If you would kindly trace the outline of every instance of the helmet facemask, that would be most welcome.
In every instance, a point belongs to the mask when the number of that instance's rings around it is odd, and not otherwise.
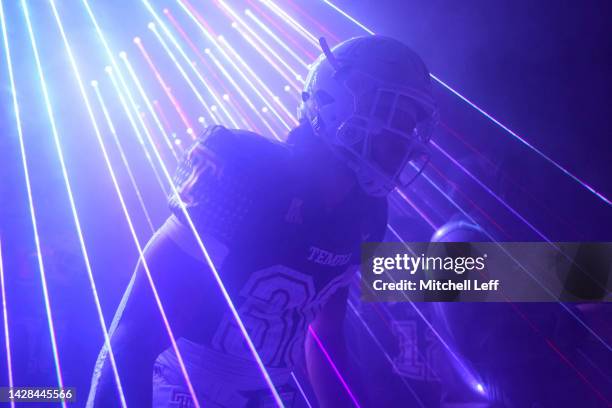
[[[323,46],[327,60],[319,60],[315,71],[315,78],[309,79],[317,85],[307,94],[303,109],[316,134],[322,137],[355,173],[361,188],[369,195],[384,196],[397,187],[406,187],[416,179],[429,161],[428,143],[437,119],[437,110],[430,96],[412,87],[382,81],[370,74],[347,64],[342,64]]]

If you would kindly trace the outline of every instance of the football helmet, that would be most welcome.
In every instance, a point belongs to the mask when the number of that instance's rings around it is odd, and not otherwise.
[[[354,38],[343,42],[330,50],[323,37],[320,41],[323,53],[312,65],[305,83],[299,115],[301,121],[310,123],[315,134],[321,138],[354,170],[361,188],[369,195],[384,196],[397,187],[405,187],[419,175],[429,160],[428,143],[437,122],[438,111],[432,95],[429,72],[420,57],[400,41],[381,35]]]

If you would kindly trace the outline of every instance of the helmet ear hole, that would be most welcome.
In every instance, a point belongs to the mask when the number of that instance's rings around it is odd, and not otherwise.
[[[318,106],[321,107],[331,104],[336,101],[335,100],[329,93],[324,90],[317,90],[314,96],[315,96],[315,100]]]

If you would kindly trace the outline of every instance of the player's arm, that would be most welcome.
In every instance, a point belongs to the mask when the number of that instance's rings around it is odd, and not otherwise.
[[[346,311],[346,303],[349,289],[345,287],[335,292],[310,326],[333,361],[344,380],[351,384],[350,371],[348,365],[347,351],[343,327],[343,323]],[[353,406],[351,400],[339,379],[313,336],[309,333],[306,339],[306,360],[309,377],[318,400],[321,407],[346,407]]]
[[[128,406],[139,407],[150,407],[152,403],[152,375],[154,362],[159,354],[170,346],[170,339],[143,264],[142,260],[138,265],[113,322],[111,337],[111,346],[118,370],[121,383]],[[201,298],[198,281],[204,273],[202,264],[180,250],[170,238],[157,233],[152,239],[145,252],[146,263],[175,337],[179,338]],[[118,398],[117,385],[108,353],[103,348],[96,365],[87,407],[105,407],[120,406]]]

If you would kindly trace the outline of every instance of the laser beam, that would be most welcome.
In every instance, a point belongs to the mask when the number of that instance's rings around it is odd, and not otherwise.
[[[112,66],[104,68],[108,75],[113,79],[117,77],[121,86],[125,91],[127,96],[131,103],[133,103],[133,98],[120,68],[104,34],[98,23],[97,19],[89,3],[89,0],[81,0],[86,10],[91,22],[107,56]],[[134,128],[136,135],[144,149],[147,159],[152,163],[151,158],[149,154],[139,131],[137,131],[138,127],[134,127],[134,122],[129,109],[126,109],[126,113],[130,119],[130,122]],[[113,83],[121,101],[122,99],[122,95],[119,86],[115,83]],[[161,180],[154,165],[152,167],[157,179]],[[165,187],[160,181],[160,186],[166,195]],[[124,109],[127,105],[123,103]]]
[[[2,31],[4,51],[6,56],[7,66],[11,91],[12,101],[20,147],[21,159],[25,177],[29,209],[32,224],[39,264],[39,270],[42,266],[42,259],[38,237],[38,230],[32,196],[30,180],[27,159],[25,148],[19,107],[13,71],[11,54],[8,39],[3,1],[0,0],[0,23]],[[5,344],[9,386],[14,387],[12,366],[7,304],[6,295],[3,263],[2,256],[2,242],[0,236],[0,282],[2,293],[2,304],[4,328]],[[14,401],[10,401],[11,408],[15,407]]]
[[[285,30],[279,23],[266,12],[253,0],[246,0],[248,5],[262,16],[270,26],[274,27],[277,31],[281,33],[291,45],[297,49],[310,60],[317,58],[298,41]],[[320,47],[316,46],[317,51],[320,51]],[[311,45],[309,41],[307,45]]]
[[[122,145],[117,135],[116,130],[108,111],[104,100],[97,84],[97,82],[92,82],[92,86],[96,95],[97,99],[102,111],[108,127],[118,150],[127,173],[138,200],[151,232],[154,232],[155,230],[148,211],[144,202],[142,195],[133,175],[132,171],[126,156]]]
[[[122,107],[135,134],[146,158],[165,197],[169,195],[155,165],[146,146],[139,128],[134,119],[131,111],[116,80],[111,66],[105,67],[105,71],[109,77]],[[128,92],[128,97],[132,103],[131,95]],[[146,132],[148,130],[144,128]],[[138,115],[140,119],[140,115]]]
[[[249,107],[277,140],[281,140],[276,132],[265,118],[260,113],[259,109],[257,109],[252,101],[222,65],[219,60],[215,57],[209,49],[205,49],[205,54],[207,54],[217,68],[238,93]],[[209,41],[211,42],[230,65],[235,65],[220,46],[208,27],[203,20],[197,15],[186,5],[182,1],[177,0],[182,9],[192,20]],[[256,93],[259,98],[269,107],[268,101],[263,98],[250,81],[246,79],[243,71],[237,70],[239,74],[245,81]],[[286,129],[290,127],[281,119],[279,120],[283,123]],[[278,112],[274,109],[273,113],[279,118]]]
[[[116,192],[119,200],[126,220],[144,268],[161,315],[170,337],[171,343],[177,354],[177,358],[181,358],[171,327],[164,310],[152,278],[144,252],[140,243],[115,174],[92,109],[80,75],[78,67],[63,29],[62,23],[55,7],[54,0],[50,0],[57,21],[61,31],[64,44],[70,60],[74,75],[77,80],[84,101],[96,136]],[[114,358],[110,344],[110,340],[107,335],[107,347],[112,365]],[[197,400],[194,393],[193,397],[195,405],[198,406]],[[189,382],[189,377],[185,369],[184,375]],[[125,406],[125,402],[122,396],[122,401]],[[127,68],[131,70],[131,65]],[[127,61],[124,56],[124,60]]]
[[[354,394],[350,388],[336,365],[333,361],[328,352],[315,332],[310,325],[308,328],[310,334],[315,341],[334,372],[352,401],[355,406],[359,408],[361,407]]]
[[[271,47],[271,44],[268,43],[260,36],[247,24],[243,20],[238,13],[233,10],[224,0],[215,0],[215,3],[219,5],[234,21],[231,26],[241,31],[240,26],[244,27],[250,36],[256,40],[260,45],[264,47],[263,49],[271,55],[291,73],[292,77],[298,80],[302,80],[302,75],[298,73],[295,69]]]
[[[309,408],[313,408],[303,389],[293,371],[292,370],[291,375],[303,398],[308,407]]]
[[[152,102],[155,110],[163,124],[168,131],[171,131],[172,127],[172,126],[165,113],[161,106],[161,105],[157,99],[154,99]]]
[[[308,64],[299,56],[283,41],[271,30],[260,20],[257,17],[250,9],[245,9],[245,14],[262,30],[270,37],[300,64],[303,68],[308,69]]]
[[[72,70],[77,83],[97,139],[114,186],[132,234],[137,243],[137,236],[130,217],[109,156],[107,151],[80,73],[78,65],[73,53],[60,16],[56,7],[54,0],[50,0],[50,4],[58,27],[62,38],[65,50],[69,59]],[[70,200],[73,216],[78,234],[82,254],[85,261],[87,271],[93,296],[101,326],[103,331],[105,343],[117,385],[121,404],[124,408],[126,404],[125,398],[116,365],[115,359],[100,302],[90,262],[74,200],[71,185],[66,173],[65,183]]]
[[[319,44],[318,39],[294,19],[290,16],[275,3],[269,0],[258,0],[267,7],[282,20],[293,28],[297,32],[302,36],[317,49],[319,48]]]
[[[117,183],[115,187],[121,202],[123,211],[136,247],[146,275],[149,284],[152,290],[156,304],[161,316],[165,328],[170,340],[174,352],[177,358],[181,372],[186,382],[187,387],[193,402],[196,407],[200,407],[198,399],[187,371],[175,337],[164,309],[145,257],[143,248],[138,238],[120,190]],[[165,166],[151,135],[146,129],[145,133],[163,170],[165,170]],[[114,78],[112,69],[108,69],[107,72],[111,76],[114,86],[119,86]],[[169,183],[172,187],[172,181],[170,178]],[[108,169],[112,172],[112,166]]]
[[[235,29],[246,41],[252,47],[271,65],[274,69],[294,90],[299,92],[302,88],[296,82],[296,77],[291,77],[275,62],[270,58],[265,50],[253,40],[253,38],[242,30],[236,23],[232,23],[231,27]],[[303,81],[300,76],[301,83],[303,83]]]
[[[260,120],[268,129],[275,138],[280,141],[282,140],[278,135],[276,131],[264,117],[260,114],[259,110],[245,93],[242,89],[214,55],[209,48],[205,49],[205,54],[209,55],[215,66],[222,72],[225,77],[246,102]]]
[[[287,0],[286,3],[294,10],[304,18],[319,29],[321,33],[322,33],[329,39],[336,43],[340,43],[340,39],[332,32],[327,29],[318,19],[313,17],[311,14],[307,13],[301,8],[292,0]]]
[[[274,115],[282,124],[287,130],[291,130],[291,126],[282,118],[278,112],[268,101],[257,88],[253,83],[246,75],[230,58],[225,58],[240,76],[249,86],[252,90],[259,98],[264,104]],[[278,100],[278,97],[276,95],[272,95],[272,100]],[[293,123],[296,124],[297,120]],[[224,37],[220,37],[220,39]]]
[[[216,71],[202,54],[198,48],[191,39],[169,10],[167,8],[162,11],[179,34],[206,69],[208,74],[214,78],[213,83],[219,85],[224,93],[223,98],[226,101],[225,94],[228,98],[231,92],[222,79],[218,75]],[[249,129],[260,132],[256,124],[252,121],[250,117],[242,108],[241,104],[237,101],[234,101],[228,105],[234,112],[242,123]]]
[[[235,50],[223,36],[218,37],[219,42],[223,44],[223,46],[229,50],[232,55],[232,57],[239,62],[244,70],[250,74],[251,78],[255,80],[257,83],[265,92],[281,109],[290,121],[291,120],[296,126],[298,122],[293,114],[286,108],[284,104],[280,102],[280,98],[271,91],[270,89],[262,80],[249,66],[239,54]],[[226,54],[226,58],[229,62],[232,58],[229,58]],[[235,69],[239,69],[236,66]]]
[[[41,251],[34,207],[30,187],[27,163],[25,152],[23,145],[23,136],[19,129],[21,147],[22,159],[28,187],[28,197],[33,226],[37,257],[42,286],[47,320],[55,366],[56,375],[59,387],[63,389],[64,385],[56,338],[45,270]],[[46,109],[51,127],[51,131],[58,155],[64,180],[68,179],[62,151],[56,126],[55,119],[40,58],[36,39],[30,18],[29,9],[26,0],[21,0],[21,4],[25,19],[31,45],[34,55],[36,67]],[[16,91],[12,82],[13,94],[16,95]],[[66,403],[62,400],[62,407],[66,408]],[[10,59],[8,52],[6,57]],[[18,117],[18,110],[15,111]]]
[[[217,121],[216,115],[200,93],[183,68],[176,58],[175,56],[157,30],[155,24],[149,23],[148,27],[154,34],[156,38],[175,65],[189,86],[192,91],[214,121]],[[197,73],[201,82],[205,85],[205,87],[212,96],[216,103],[219,103],[219,99],[213,93],[206,81]],[[235,127],[239,127],[227,110],[223,110],[226,116]],[[190,60],[184,55],[183,55],[187,61],[188,65],[196,72],[195,68]]]
[[[192,20],[204,35],[216,48],[224,58],[253,90],[262,101],[273,113],[280,121],[284,125],[287,130],[291,127],[283,120],[275,109],[270,105],[268,101],[246,77],[243,71],[239,69],[232,59],[219,44],[211,30],[202,18],[191,9],[191,7],[178,0],[179,4],[183,10]],[[252,102],[235,82],[232,78],[227,76],[225,70],[221,67],[220,69],[224,74],[228,80],[237,90],[241,96],[258,117],[260,120],[265,121],[257,109]],[[278,97],[273,96],[273,100],[278,102]],[[208,52],[210,58],[214,60],[214,56]],[[276,135],[274,131],[272,131],[273,135]],[[278,139],[278,135],[274,137]],[[267,127],[266,123],[263,124]]]
[[[180,104],[176,99],[172,93],[170,88],[155,65],[152,59],[149,54],[146,50],[142,41],[139,37],[134,38],[134,42],[140,51],[148,66],[152,70],[162,89],[170,101],[179,116],[185,127],[186,131],[194,129],[189,120],[185,114]]]
[[[359,313],[357,309],[349,299],[347,303],[349,307],[354,314],[362,324],[364,328],[369,335],[383,354],[385,358],[390,365],[392,369],[396,366],[394,362],[372,330],[368,325],[363,318]],[[399,378],[422,408],[426,408],[418,395],[414,390],[408,383],[403,375],[398,375]],[[421,354],[419,350],[419,354]]]
[[[179,160],[179,157],[172,144],[171,139],[163,127],[153,107],[147,94],[144,89],[125,52],[120,52],[119,57],[122,59],[129,74],[147,108],[148,111],[153,119],[154,122],[161,133],[165,142],[169,149],[172,153],[176,160]]]
[[[204,244],[183,202],[179,198],[180,209],[193,233],[206,261],[210,268],[221,292],[246,342],[248,347],[260,370],[272,394],[277,405],[283,407],[284,405],[280,396],[274,385],[266,368],[262,361],[234,304]],[[148,0],[141,0],[143,4],[164,30],[165,26],[151,5]],[[172,178],[166,168],[162,164],[162,168],[171,185],[174,194],[178,197],[180,197],[176,188],[172,182]],[[161,158],[156,150],[155,151],[161,164]]]
[[[8,311],[6,293],[2,249],[2,238],[0,235],[0,286],[2,298],[3,325],[4,327],[5,347],[7,367],[7,373],[9,385],[12,388],[14,384],[13,377],[10,340],[8,317]],[[15,402],[11,398],[10,405],[11,408],[15,408]],[[3,7],[1,3],[0,7]],[[0,13],[4,13],[1,10]]]
[[[407,301],[420,318],[439,341],[455,363],[451,362],[456,370],[458,370],[462,378],[466,378],[469,385],[475,389],[478,384],[482,383],[472,368],[468,366],[468,365],[451,346],[451,345],[433,325],[422,312],[408,296],[406,293],[402,292],[402,295]],[[395,229],[388,223],[387,227],[398,240],[403,243],[404,247],[414,256],[415,254],[413,250],[409,247]],[[387,271],[386,275],[392,282],[396,282],[395,278]]]
[[[555,300],[555,302],[579,323],[608,350],[612,352],[612,349],[608,343],[600,336],[585,322],[565,304],[559,300],[551,290],[543,284],[541,280],[527,269],[502,246],[490,233],[483,229],[483,231],[492,242],[496,243],[503,252],[521,269],[549,295]],[[480,225],[471,215],[460,206],[424,173],[420,175],[456,208],[461,212],[466,219],[478,226]]]
[[[526,140],[469,99],[434,74],[430,74],[431,78],[470,106],[522,144],[530,149],[543,159],[580,185],[608,205],[612,206],[612,201],[603,194],[596,190],[580,178],[575,175]],[[374,31],[370,29],[329,0],[321,0],[330,7],[369,34],[374,35]],[[266,2],[269,0],[260,0]]]
[[[162,31],[175,47],[175,48],[190,67],[195,75],[202,84],[213,99],[229,120],[234,127],[239,127],[232,115],[227,110],[224,103],[220,99],[219,97],[208,83],[198,71],[195,66],[194,62],[187,56],[185,52],[169,30],[165,26],[162,26]],[[156,29],[156,24],[150,23],[148,27],[155,33],[162,45],[165,44]],[[166,46],[163,48],[168,52],[172,59],[178,67],[180,65],[174,56],[174,54],[170,52],[168,47]]]
[[[165,316],[161,301],[157,295],[156,289],[147,267],[145,265],[145,271],[159,310],[166,328],[182,374],[186,382],[188,390],[196,408],[200,407],[199,401],[196,395],[181,354],[176,343],[173,333]],[[129,90],[113,54],[103,33],[98,24],[94,14],[87,0],[82,0],[83,3],[107,54],[115,71],[116,71],[122,85],[132,104],[133,102]],[[155,144],[150,134],[145,129],[145,133],[162,170],[169,184],[173,189],[176,194],[172,179],[169,175],[159,151],[155,148]],[[113,70],[108,66],[105,70],[111,78],[117,91],[119,88],[114,76]],[[117,94],[122,95],[119,90]]]

